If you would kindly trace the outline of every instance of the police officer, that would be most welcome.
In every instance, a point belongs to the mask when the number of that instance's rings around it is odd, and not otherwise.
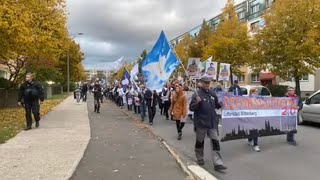
[[[204,165],[203,155],[204,147],[204,143],[205,137],[207,133],[211,140],[211,144],[212,150],[211,149],[214,165],[214,170],[219,171],[228,169],[223,164],[222,158],[219,152],[220,150],[220,146],[218,134],[218,121],[215,109],[222,108],[218,101],[216,94],[210,89],[210,78],[206,77],[201,77],[201,87],[196,92],[193,96],[190,104],[189,109],[194,112],[194,122],[196,129],[196,135],[195,152],[197,160],[199,165]]]
[[[41,103],[44,101],[44,97],[43,88],[40,84],[33,80],[33,75],[29,72],[26,76],[26,80],[20,87],[18,101],[18,105],[20,106],[24,106],[26,114],[26,122],[27,126],[25,129],[26,131],[32,129],[32,120],[31,111],[32,111],[36,124],[35,123],[36,128],[38,128],[40,124],[39,125],[40,117],[40,106],[39,101],[40,99]]]

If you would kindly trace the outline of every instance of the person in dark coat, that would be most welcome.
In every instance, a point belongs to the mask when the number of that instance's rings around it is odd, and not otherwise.
[[[29,72],[26,76],[26,81],[20,86],[18,100],[18,105],[20,106],[24,106],[26,115],[26,122],[27,126],[25,129],[26,131],[32,129],[32,118],[31,111],[33,115],[36,123],[35,125],[37,129],[40,125],[39,122],[41,118],[40,117],[40,108],[39,99],[41,104],[44,100],[44,96],[43,87],[37,82],[33,80],[34,76],[30,73]]]
[[[100,103],[102,94],[102,90],[101,86],[98,81],[96,81],[94,86],[93,87],[92,91],[94,95],[94,112],[100,113]]]
[[[83,102],[86,102],[87,98],[88,86],[89,85],[85,83],[85,85],[84,83],[81,89],[82,91],[82,98]]]
[[[221,105],[219,104],[218,99],[216,95],[213,90],[210,90],[210,78],[205,76],[201,78],[201,83],[202,85],[200,89],[196,91],[192,98],[191,102],[189,106],[189,109],[194,112],[194,122],[196,129],[196,135],[195,152],[198,164],[200,165],[204,165],[203,155],[204,151],[204,144],[205,136],[207,135],[210,137],[212,150],[211,151],[214,164],[214,169],[217,171],[221,171],[227,169],[223,164],[222,158],[219,152],[220,150],[220,144],[218,134],[218,123],[217,115],[215,109],[220,109]]]
[[[242,96],[242,94],[240,86],[238,84],[238,80],[235,80],[233,85],[229,88],[229,92],[233,92],[233,95],[238,96]]]
[[[158,96],[156,91],[152,91],[148,89],[147,88],[145,95],[146,104],[148,108],[148,112],[149,122],[150,125],[153,125],[153,120],[155,116],[156,112],[157,100]]]

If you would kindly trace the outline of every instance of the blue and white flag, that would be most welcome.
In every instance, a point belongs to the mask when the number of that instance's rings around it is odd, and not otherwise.
[[[137,62],[130,72],[131,80],[132,81],[137,81],[138,79],[137,75],[139,71],[139,65]]]
[[[147,56],[142,63],[142,73],[145,79],[147,89],[154,90],[162,89],[166,82],[170,77],[173,72],[180,63],[180,62],[177,58],[172,51],[163,31],[162,31],[158,40],[154,46],[152,50]]]
[[[131,77],[129,73],[126,69],[125,67],[122,78],[121,79],[121,85],[124,91],[128,88],[127,87],[132,83],[130,81]]]

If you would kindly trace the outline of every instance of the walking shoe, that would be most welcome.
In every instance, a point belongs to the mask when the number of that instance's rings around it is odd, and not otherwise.
[[[293,146],[297,146],[297,142],[294,140],[292,141],[287,141],[288,144]]]
[[[182,139],[182,134],[179,134],[177,139],[180,140]]]
[[[205,163],[203,159],[199,160],[197,160],[197,164],[201,166],[203,166]]]
[[[27,127],[23,130],[27,131],[32,129],[32,127]]]
[[[249,141],[249,139],[247,142],[249,146],[253,146],[253,140]]]
[[[152,122],[149,123],[152,127],[153,123]]]
[[[222,171],[227,169],[228,168],[223,165],[215,165],[214,168],[215,171]]]
[[[255,152],[260,152],[260,147],[258,146],[254,146],[253,148]]]
[[[35,125],[35,126],[37,129],[40,125],[38,120]]]

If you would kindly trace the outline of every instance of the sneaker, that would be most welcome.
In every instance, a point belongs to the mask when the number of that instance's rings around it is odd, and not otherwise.
[[[152,127],[153,123],[152,122],[149,123]]]
[[[37,129],[40,125],[38,120],[35,125],[35,126]]]
[[[182,134],[179,134],[177,139],[180,140],[182,139]]]
[[[249,146],[253,146],[253,140],[249,141],[249,139],[247,142]]]
[[[287,141],[288,144],[293,146],[297,146],[297,142],[294,140],[292,141]]]
[[[201,160],[197,160],[197,164],[201,166],[203,166],[205,163],[203,159]]]
[[[260,147],[258,146],[254,146],[253,148],[255,152],[260,152]]]
[[[215,165],[214,168],[215,171],[222,171],[227,169],[228,168],[223,165]]]

